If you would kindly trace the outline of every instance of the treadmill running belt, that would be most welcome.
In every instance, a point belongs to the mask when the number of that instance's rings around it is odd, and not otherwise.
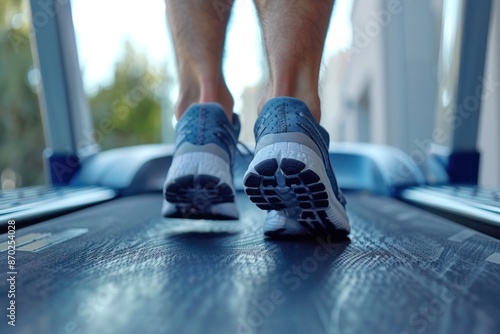
[[[221,222],[166,219],[160,216],[161,194],[123,198],[78,211],[17,231],[16,238],[51,235],[57,242],[47,243],[39,250],[36,245],[16,252],[16,328],[8,326],[5,315],[0,325],[0,333],[219,333],[342,333],[498,333],[500,321],[500,241],[494,239],[393,199],[363,195],[347,196],[353,231],[349,240],[271,240],[263,238],[261,223],[265,215],[241,194],[237,197],[242,220]],[[4,278],[0,282],[2,311],[6,314],[8,283]],[[7,263],[6,251],[0,253],[1,264]],[[8,239],[1,235],[0,243]]]

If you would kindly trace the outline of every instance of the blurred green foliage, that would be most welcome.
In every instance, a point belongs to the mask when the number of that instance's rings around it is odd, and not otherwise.
[[[100,144],[102,149],[106,149],[140,144],[157,143],[161,141],[162,122],[162,107],[168,111],[172,111],[172,103],[165,97],[168,92],[169,80],[165,75],[164,65],[161,69],[153,67],[144,55],[135,50],[130,42],[126,42],[124,46],[124,53],[115,66],[113,82],[109,86],[101,87],[96,94],[90,97],[90,105],[93,115],[96,141]],[[170,126],[170,122],[165,125]]]
[[[11,187],[15,182],[16,186],[40,184],[44,182],[42,162],[42,151],[45,145],[43,135],[36,89],[28,79],[36,80],[36,72],[33,67],[29,37],[29,26],[21,13],[27,13],[27,8],[25,2],[10,0],[1,0],[0,5],[0,173],[3,177],[0,183],[0,189],[8,177],[11,181]]]
[[[14,175],[16,187],[41,184],[45,182],[42,158],[42,152],[45,146],[41,117],[37,95],[37,72],[33,67],[29,37],[30,32],[28,10],[26,1],[1,0],[0,5],[0,174],[10,178]],[[167,97],[169,80],[165,75],[165,67],[156,68],[150,64],[145,56],[136,50],[127,42],[124,46],[123,56],[116,62],[112,84],[101,87],[88,98],[95,128],[94,137],[103,150],[123,146],[161,142],[162,107],[171,114],[172,106]],[[173,130],[168,122],[166,131],[173,134]]]

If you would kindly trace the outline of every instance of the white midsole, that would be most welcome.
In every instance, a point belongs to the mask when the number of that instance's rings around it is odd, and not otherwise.
[[[315,152],[307,146],[296,142],[278,142],[264,147],[257,152],[248,169],[247,174],[251,172],[258,174],[254,167],[261,162],[268,159],[276,159],[279,165],[282,159],[286,158],[293,159],[303,162],[306,166],[304,170],[309,169],[313,171],[320,177],[320,181],[325,185],[329,200],[330,205],[325,210],[330,221],[338,228],[343,230],[350,231],[349,219],[343,206],[338,200],[333,190],[324,165],[323,159]]]
[[[235,195],[235,190],[232,181],[232,176],[230,166],[227,162],[215,154],[204,152],[188,152],[174,157],[173,161],[169,169],[165,183],[164,189],[178,178],[183,176],[192,175],[208,175],[219,178],[221,183],[227,184]],[[206,209],[208,213],[227,216],[236,219],[239,217],[238,210],[234,201],[229,203],[223,203],[212,205]],[[162,211],[163,215],[168,215],[176,212],[178,204],[171,203],[164,199]]]
[[[166,178],[165,185],[170,184],[180,177],[188,175],[208,175],[219,178],[221,183],[225,183],[230,186],[234,193],[234,187],[232,183],[232,179],[230,165],[224,160],[215,154],[204,152],[189,152],[178,156],[174,157]]]

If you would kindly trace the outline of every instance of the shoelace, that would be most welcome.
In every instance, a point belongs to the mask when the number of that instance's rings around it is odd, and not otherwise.
[[[236,154],[239,154],[245,161],[248,165],[253,159],[254,155],[253,153],[243,142],[239,141],[238,140],[236,147]]]

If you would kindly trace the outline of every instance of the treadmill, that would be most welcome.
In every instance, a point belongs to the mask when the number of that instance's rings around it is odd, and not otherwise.
[[[433,147],[425,164],[418,164],[398,148],[369,144],[332,144],[330,152],[339,181],[345,192],[353,231],[348,238],[266,239],[262,232],[263,213],[248,200],[241,187],[243,174],[251,158],[251,152],[239,153],[234,169],[237,203],[241,218],[237,221],[214,221],[163,218],[160,213],[163,182],[172,159],[173,146],[161,144],[122,148],[101,152],[93,139],[86,136],[92,129],[79,66],[69,1],[30,1],[32,17],[44,15],[47,24],[34,26],[33,42],[43,87],[40,97],[46,138],[45,165],[52,186],[0,192],[0,260],[2,271],[0,306],[3,311],[0,333],[121,333],[342,333],[500,333],[500,191],[478,188],[479,153],[476,146],[479,111],[467,119],[466,126],[448,130],[452,139],[448,147]],[[483,74],[491,5],[491,0],[445,0],[444,20],[454,23],[457,33],[448,46],[458,52],[440,54],[441,71],[454,74],[439,84],[453,93],[453,101],[461,101],[474,90],[473,79]],[[48,7],[55,15],[45,15]]]

